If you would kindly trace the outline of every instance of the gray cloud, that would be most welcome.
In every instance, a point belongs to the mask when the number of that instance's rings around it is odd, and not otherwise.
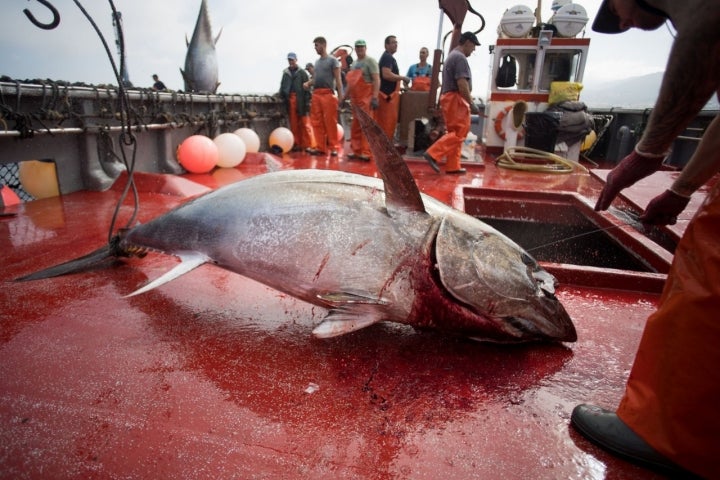
[[[296,51],[302,64],[316,59],[311,39],[318,35],[326,36],[330,47],[353,43],[358,37],[368,41],[368,53],[377,58],[382,54],[384,37],[390,33],[398,36],[399,48],[396,58],[403,74],[416,60],[419,47],[435,48],[438,34],[439,11],[437,0],[407,1],[368,0],[364,2],[329,2],[321,4],[314,0],[266,0],[262,2],[239,2],[232,0],[208,0],[214,35],[223,30],[217,46],[222,93],[271,93],[277,90],[288,51]],[[22,8],[30,8],[40,20],[50,19],[45,7],[36,2],[5,2],[0,22],[0,74],[20,79],[44,78],[87,83],[115,83],[109,64],[101,44],[91,26],[71,0],[51,0],[61,14],[60,27],[46,32],[33,26],[22,13]],[[179,68],[183,65],[186,48],[185,36],[191,37],[201,0],[184,1],[160,0],[116,0],[115,5],[123,16],[130,79],[137,86],[151,86],[151,74],[157,73],[170,89],[183,89]],[[663,70],[672,39],[665,27],[653,32],[630,32],[615,36],[593,34],[588,25],[587,34],[592,40],[586,71],[587,88],[595,81],[614,80]],[[482,44],[471,58],[476,96],[485,98],[487,90],[489,56],[487,46],[496,41],[496,28],[505,9],[522,2],[514,1],[480,2],[476,0],[471,4],[486,17],[487,27],[479,35]],[[116,51],[109,4],[98,0],[84,0],[83,4],[101,28],[114,56]],[[480,27],[480,21],[468,13],[464,28],[474,30]],[[581,2],[592,19],[600,0]],[[550,18],[551,12],[549,2],[545,2],[544,18]],[[449,21],[445,17],[443,34],[450,30]]]

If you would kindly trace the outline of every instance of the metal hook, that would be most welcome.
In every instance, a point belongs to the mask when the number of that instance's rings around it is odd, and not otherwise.
[[[34,25],[42,29],[49,30],[56,28],[59,24],[60,20],[60,16],[58,10],[49,2],[45,0],[38,0],[38,2],[47,7],[52,13],[53,19],[50,23],[46,24],[39,22],[30,11],[28,8],[24,9],[23,12]]]

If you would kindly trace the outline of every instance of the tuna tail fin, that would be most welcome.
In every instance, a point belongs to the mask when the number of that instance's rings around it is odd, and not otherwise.
[[[13,281],[29,281],[49,278],[96,269],[105,266],[121,256],[127,256],[127,254],[122,254],[118,246],[119,238],[116,236],[106,245],[86,255],[30,274],[22,277],[17,278]]]
[[[141,294],[167,283],[189,272],[199,266],[209,261],[209,258],[204,255],[197,252],[189,252],[185,253],[180,253],[176,255],[181,259],[181,263],[166,273],[137,290],[125,296],[129,297]]]

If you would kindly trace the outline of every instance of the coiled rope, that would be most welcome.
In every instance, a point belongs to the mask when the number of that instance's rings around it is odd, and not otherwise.
[[[588,172],[587,168],[577,162],[569,160],[553,153],[528,147],[518,146],[513,147],[509,147],[495,160],[498,167],[515,170],[560,174],[572,173],[576,169],[584,172]]]

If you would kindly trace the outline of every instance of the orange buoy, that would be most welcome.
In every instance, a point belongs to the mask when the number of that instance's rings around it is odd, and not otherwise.
[[[23,189],[37,199],[48,198],[60,195],[56,170],[56,164],[52,161],[28,160],[19,163],[18,172],[18,176]]]

